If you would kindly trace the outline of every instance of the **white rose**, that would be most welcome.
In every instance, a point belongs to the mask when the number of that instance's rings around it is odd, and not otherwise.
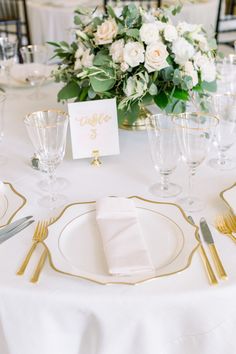
[[[175,61],[177,64],[184,65],[188,60],[192,58],[195,52],[194,48],[186,39],[182,38],[179,38],[175,41],[174,42],[172,48],[172,50],[175,55]]]
[[[176,29],[175,26],[169,24],[165,26],[164,31],[164,37],[166,41],[171,42],[175,41],[178,37],[178,34]]]
[[[90,54],[90,49],[86,49],[82,57],[81,62],[82,66],[87,67],[91,67],[93,64],[94,54]]]
[[[95,34],[95,40],[96,44],[100,45],[105,44],[112,43],[113,40],[116,36],[118,32],[118,27],[115,20],[113,19],[106,19],[102,24],[97,27],[97,31]]]
[[[82,67],[81,60],[80,59],[76,59],[75,63],[74,64],[74,69],[75,71],[81,69]]]
[[[201,75],[201,79],[204,81],[211,82],[215,80],[216,78],[216,68],[215,64],[213,60],[208,58],[206,55],[203,55],[199,52],[195,54],[194,60],[194,64],[196,68],[200,70]]]
[[[206,38],[203,34],[197,33],[196,34],[195,32],[191,34],[190,37],[197,42],[198,42],[199,47],[202,51],[206,52],[209,51],[209,46]]]
[[[159,37],[160,26],[159,26],[156,21],[155,23],[145,23],[141,26],[140,31],[140,37],[143,42],[148,45],[154,42],[156,42],[158,41],[160,36]]]
[[[148,72],[158,71],[164,68],[169,66],[169,65],[166,60],[168,56],[169,55],[165,45],[161,42],[157,42],[147,46],[146,50],[145,59],[145,65],[144,65]]]
[[[201,29],[201,25],[191,24],[189,24],[185,22],[180,22],[182,23],[178,23],[177,28],[178,33],[181,35],[187,32],[199,32]]]
[[[135,67],[139,65],[140,63],[144,62],[144,50],[145,52],[143,45],[138,42],[128,42],[124,47],[124,61],[131,67]]]
[[[127,63],[123,62],[122,61],[120,68],[122,72],[124,72],[128,70],[129,66]]]
[[[197,85],[198,81],[198,74],[194,67],[193,63],[189,61],[184,65],[184,74],[191,77],[192,79],[192,81],[193,87]]]
[[[112,43],[112,44],[109,51],[111,56],[112,56],[112,60],[116,63],[123,63],[124,41],[125,40],[121,39]]]
[[[85,48],[83,44],[82,43],[78,43],[78,48],[76,52],[75,53],[75,57],[76,59],[80,59],[84,52]]]
[[[134,96],[137,97],[135,98],[140,97],[144,94],[147,89],[147,83],[144,77],[142,76],[136,77],[138,76],[132,76],[134,77],[129,77],[123,90],[124,90],[125,95],[128,97],[136,95]]]

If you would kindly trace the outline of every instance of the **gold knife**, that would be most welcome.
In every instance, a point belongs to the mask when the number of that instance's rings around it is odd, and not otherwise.
[[[217,273],[221,279],[227,279],[227,275],[225,270],[223,266],[216,248],[211,232],[205,219],[203,218],[201,218],[200,222],[200,226],[203,237],[205,242],[207,243],[212,256],[213,261],[216,268]]]
[[[217,285],[218,283],[218,281],[212,268],[206,253],[201,241],[199,234],[198,233],[198,237],[200,244],[199,249],[203,264],[205,268],[209,281],[211,285]],[[190,216],[188,216],[188,218],[191,222],[194,226],[195,224],[193,218]]]

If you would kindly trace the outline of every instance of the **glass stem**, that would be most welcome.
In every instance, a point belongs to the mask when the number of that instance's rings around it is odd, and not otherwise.
[[[226,155],[224,151],[219,150],[218,157],[218,161],[220,165],[225,165],[226,161]]]
[[[49,193],[51,208],[53,208],[53,206],[56,200],[56,195],[54,189],[55,173],[55,168],[52,166],[51,165],[48,169],[48,179]]]
[[[191,205],[193,202],[192,189],[193,191],[193,177],[195,176],[196,172],[196,168],[194,167],[190,167],[189,170],[188,187],[188,194],[189,204]]]
[[[161,173],[161,190],[166,191],[170,190],[169,189],[169,174],[163,173]]]

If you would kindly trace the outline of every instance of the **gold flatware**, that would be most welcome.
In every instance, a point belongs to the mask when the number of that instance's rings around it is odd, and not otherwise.
[[[214,264],[216,268],[217,273],[221,279],[227,279],[227,275],[225,270],[220,259],[219,255],[214,242],[211,232],[205,219],[203,218],[201,218],[200,222],[200,226],[204,240],[207,244],[211,253]]]
[[[30,280],[30,282],[35,283],[38,281],[40,275],[46,261],[48,254],[48,252],[45,246],[44,246],[45,248],[40,258],[36,267]],[[46,238],[48,233],[47,234],[47,229],[48,225],[49,225],[56,219],[52,218],[51,218],[45,227],[46,229],[44,235],[41,240],[42,241]]]
[[[30,282],[35,283],[38,281],[40,275],[45,263],[48,254],[47,249],[45,249],[42,254],[36,267],[32,276],[30,280]]]
[[[201,241],[199,233],[198,232],[198,237],[200,245],[199,248],[200,253],[203,264],[210,283],[212,285],[217,285],[218,283],[218,281],[213,270],[206,253]],[[188,218],[191,222],[194,226],[195,224],[193,218],[190,216],[188,216]]]
[[[32,239],[33,243],[26,255],[18,271],[17,270],[17,275],[23,275],[28,264],[34,251],[35,250],[38,243],[44,239],[47,235],[47,224],[49,224],[45,221],[39,221],[37,224],[34,234]]]
[[[219,232],[227,236],[233,240],[236,244],[236,237],[232,234],[235,233],[236,233],[236,218],[234,215],[230,214],[226,214],[224,215],[218,216],[216,220],[216,227]]]

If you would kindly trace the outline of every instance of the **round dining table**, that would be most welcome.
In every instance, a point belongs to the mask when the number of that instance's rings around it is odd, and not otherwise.
[[[47,260],[37,283],[31,283],[30,279],[43,251],[43,246],[39,244],[36,248],[24,274],[20,276],[16,273],[32,243],[32,238],[35,228],[35,223],[0,245],[0,354],[182,354],[231,354],[236,352],[235,328],[236,324],[236,245],[231,239],[217,231],[214,224],[217,216],[226,212],[228,208],[220,196],[220,192],[230,187],[235,181],[235,170],[222,172],[212,169],[206,160],[198,169],[193,190],[205,203],[205,209],[200,212],[191,214],[197,224],[203,215],[209,224],[223,264],[228,276],[227,280],[218,279],[218,285],[213,286],[209,284],[205,269],[198,249],[196,249],[185,270],[172,275],[160,277],[137,285],[114,284],[103,285],[84,279],[56,272]],[[146,130],[138,132],[119,130],[120,155],[101,157],[102,166],[96,167],[91,165],[91,159],[72,160],[70,136],[68,131],[65,159],[57,169],[57,176],[66,178],[68,183],[65,189],[61,191],[67,198],[67,203],[94,201],[105,196],[136,196],[155,201],[161,200],[150,193],[149,187],[159,179],[151,160]],[[33,111],[57,108],[67,110],[67,104],[57,103],[57,95],[60,85],[51,82],[41,88],[46,97],[42,100],[33,100],[30,96],[32,88],[6,88],[9,98],[6,102],[4,114],[5,120],[5,134],[0,146],[0,151],[6,160],[0,169],[1,180],[12,184],[16,191],[25,197],[26,203],[14,217],[14,220],[31,214],[36,221],[55,217],[60,210],[52,211],[39,206],[38,200],[44,193],[39,186],[39,182],[42,178],[42,173],[32,168],[31,161],[34,152],[23,121],[26,114]],[[187,187],[187,168],[181,161],[170,179],[182,186],[184,194]],[[203,244],[213,268],[214,266],[206,244]],[[236,146],[229,152],[233,158],[236,154]],[[176,203],[176,199],[169,198],[166,202]],[[213,156],[217,153],[213,148],[209,156]],[[158,228],[151,231],[158,235]]]

